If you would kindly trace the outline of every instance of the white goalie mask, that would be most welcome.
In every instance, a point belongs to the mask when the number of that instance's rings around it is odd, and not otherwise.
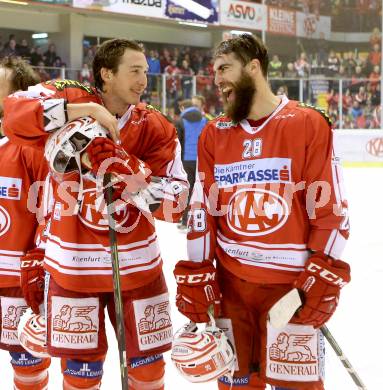
[[[18,338],[21,345],[24,349],[34,356],[40,358],[45,358],[50,356],[47,351],[46,338],[46,322],[44,316],[40,314],[36,315],[29,307],[26,312],[22,315],[18,327]]]
[[[182,376],[191,382],[206,382],[214,380],[225,375],[232,377],[234,371],[235,357],[233,348],[226,336],[223,330],[217,327],[212,316],[210,316],[211,322],[207,324],[205,330],[199,331],[196,325],[192,322],[183,327],[175,334],[172,345],[171,355],[171,359]]]
[[[94,119],[90,117],[84,117],[72,121],[68,123],[60,129],[51,134],[45,146],[45,157],[49,164],[50,170],[55,174],[62,175],[70,172],[77,171],[81,172],[81,161],[80,156],[94,138],[99,137],[107,138],[107,131]]]

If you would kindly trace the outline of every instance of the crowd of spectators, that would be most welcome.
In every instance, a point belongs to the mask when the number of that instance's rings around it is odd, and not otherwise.
[[[275,53],[271,55],[269,70],[270,81],[274,92],[287,94],[290,98],[301,99],[310,104],[325,106],[337,127],[350,128],[370,128],[379,127],[379,121],[381,62],[381,34],[378,28],[374,28],[370,36],[370,49],[363,52],[355,50],[339,52],[332,49],[329,42],[322,39],[317,40],[315,49],[308,53],[302,51],[295,57],[281,57]],[[208,114],[217,115],[222,111],[222,103],[214,85],[212,50],[185,46],[173,46],[161,44],[146,43],[142,45],[149,65],[148,86],[142,100],[157,106],[162,107],[162,89],[166,87],[166,98],[167,114],[171,117],[177,119],[179,112],[179,101],[191,98],[194,93],[193,82],[196,75],[196,93],[205,97],[204,109]],[[39,46],[30,46],[26,39],[19,40],[12,34],[4,44],[0,38],[0,58],[7,56],[17,56],[27,59],[35,68],[43,80],[60,77],[63,64],[54,44],[49,44],[45,51]],[[86,84],[92,85],[94,81],[91,66],[97,46],[84,45],[83,66],[76,74],[77,79]],[[319,94],[315,92],[315,83],[317,79],[327,80],[326,91]],[[340,125],[340,105],[342,107],[343,121]],[[308,5],[313,6],[319,2],[307,1]],[[304,80],[302,97],[302,85],[298,83],[300,78]],[[166,77],[164,86],[162,77],[164,73]],[[338,80],[342,79],[342,90]]]
[[[0,59],[7,57],[21,57],[30,63],[36,70],[42,80],[48,80],[54,78],[60,77],[60,68],[65,65],[56,51],[56,47],[54,43],[49,44],[45,52],[40,46],[31,46],[25,38],[18,41],[15,35],[11,34],[6,42],[2,43],[2,39],[0,36]]]

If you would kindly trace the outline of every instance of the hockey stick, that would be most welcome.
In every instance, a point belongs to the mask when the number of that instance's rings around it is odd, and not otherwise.
[[[347,358],[343,353],[343,352],[339,345],[325,324],[320,329],[322,333],[325,337],[333,349],[336,354],[356,385],[359,390],[368,390],[364,384],[359,376]]]
[[[276,329],[284,328],[290,320],[297,310],[301,307],[302,303],[299,293],[297,289],[293,289],[279,300],[269,311],[269,320],[272,326]],[[361,379],[347,358],[343,353],[339,345],[325,324],[320,329],[323,334],[334,351],[349,374],[359,390],[367,390]]]
[[[113,278],[113,288],[115,305],[116,325],[116,332],[118,345],[120,365],[120,369],[122,390],[128,390],[128,373],[126,349],[126,342],[122,301],[120,281],[120,274],[118,253],[116,232],[115,229],[115,222],[113,216],[112,204],[113,202],[113,188],[111,184],[111,175],[106,173],[104,182],[106,189],[105,193],[106,197],[109,232],[109,238],[111,250],[111,255]]]

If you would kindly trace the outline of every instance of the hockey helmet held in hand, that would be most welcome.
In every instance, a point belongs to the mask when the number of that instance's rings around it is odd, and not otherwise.
[[[26,312],[22,315],[18,327],[18,338],[21,345],[24,349],[34,356],[40,358],[45,358],[50,356],[47,351],[46,338],[46,322],[44,316],[40,314],[36,315],[29,307]]]
[[[171,359],[182,376],[191,382],[206,382],[214,380],[222,376],[227,375],[232,377],[234,371],[235,357],[233,348],[226,336],[223,330],[217,327],[212,316],[210,316],[211,322],[207,324],[205,330],[199,331],[196,325],[192,322],[183,327],[175,334],[172,345],[171,355]]]
[[[72,121],[63,126],[62,128],[52,133],[45,145],[45,157],[49,164],[50,169],[56,174],[62,174],[74,171],[78,171],[81,172],[81,163],[80,156],[94,138],[99,137],[107,138],[107,131],[94,119],[90,117],[84,117]]]

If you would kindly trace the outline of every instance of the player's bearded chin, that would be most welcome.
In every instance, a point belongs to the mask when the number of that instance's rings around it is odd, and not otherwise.
[[[239,122],[242,120],[247,118],[250,112],[254,96],[256,92],[256,88],[254,84],[253,79],[244,71],[242,71],[240,78],[237,82],[233,83],[234,100],[230,102],[225,101],[224,108],[226,115],[231,118],[235,122]]]

